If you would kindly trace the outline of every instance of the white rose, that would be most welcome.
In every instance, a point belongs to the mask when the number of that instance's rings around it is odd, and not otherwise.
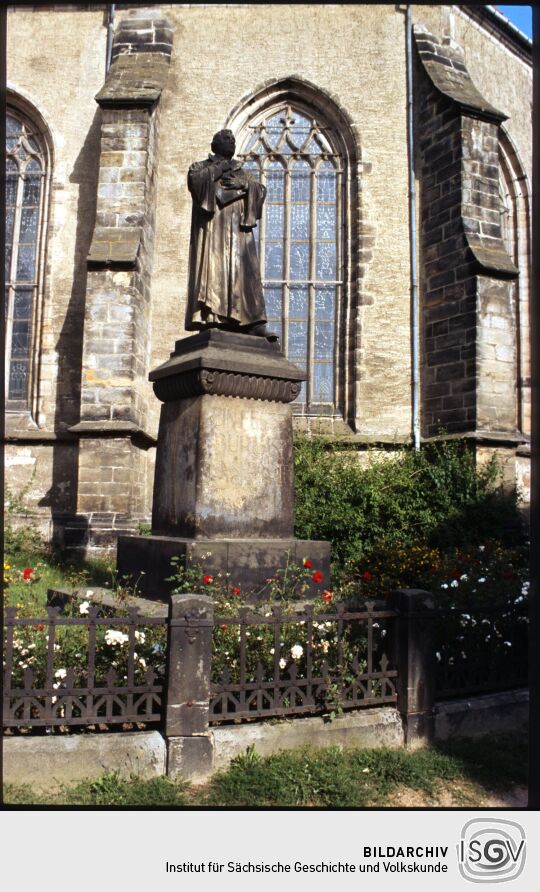
[[[105,635],[105,642],[109,645],[115,646],[116,644],[121,645],[128,641],[128,635],[116,630],[108,629]]]

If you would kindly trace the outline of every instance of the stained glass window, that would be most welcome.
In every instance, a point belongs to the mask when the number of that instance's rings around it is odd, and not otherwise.
[[[279,107],[260,115],[248,126],[240,156],[256,178],[267,186],[267,197],[257,235],[269,328],[278,334],[286,356],[306,371],[308,377],[296,402],[295,411],[310,414],[332,414],[338,406],[337,383],[337,320],[343,282],[341,232],[344,161],[337,148],[331,130],[314,114],[300,106],[284,103]]]
[[[38,133],[29,122],[13,112],[8,112],[6,122],[6,240],[5,245],[6,319],[6,397],[8,409],[22,410],[28,408],[34,326],[34,314],[38,287],[40,234],[43,205],[43,188],[45,173],[45,154]]]

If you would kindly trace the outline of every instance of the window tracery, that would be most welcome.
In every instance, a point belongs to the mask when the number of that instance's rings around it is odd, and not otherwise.
[[[45,179],[47,172],[47,153],[37,128],[25,117],[10,108],[6,118],[6,186],[5,299],[6,323],[6,404],[8,409],[19,411],[29,409],[32,368],[32,355],[36,332],[35,318],[40,272],[40,248],[44,205]]]
[[[333,414],[339,404],[337,373],[338,337],[338,317],[344,283],[342,237],[344,160],[337,148],[331,131],[314,112],[299,103],[284,102],[258,115],[246,125],[240,154],[246,167],[267,189],[264,215],[256,232],[270,330],[279,334],[283,348],[288,358],[307,371],[307,379],[296,402],[295,411],[307,414]]]

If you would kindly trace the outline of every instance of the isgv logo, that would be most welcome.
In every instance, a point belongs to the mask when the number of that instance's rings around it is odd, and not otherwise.
[[[526,854],[526,842],[525,833],[520,824],[507,820],[491,818],[479,819],[468,821],[462,829],[460,842],[457,848],[460,874],[468,881],[480,883],[484,882],[497,883],[515,879],[523,871]]]

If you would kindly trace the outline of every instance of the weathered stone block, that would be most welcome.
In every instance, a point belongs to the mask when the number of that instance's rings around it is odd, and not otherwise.
[[[75,783],[88,778],[98,778],[108,772],[117,771],[126,778],[133,774],[145,779],[165,775],[166,751],[165,741],[158,731],[138,731],[119,734],[81,734],[22,737],[3,738],[3,766],[5,782],[17,784],[30,784],[37,790],[46,789],[55,784]]]
[[[159,433],[153,511],[153,528],[156,532],[184,536],[225,537],[248,537],[291,536],[293,526],[292,431],[291,408],[283,404],[209,395],[168,403],[163,407]]]
[[[406,745],[414,745],[431,740],[434,734],[435,654],[433,643],[433,601],[430,593],[422,590],[402,589],[390,593],[389,606],[396,610],[398,617],[397,632],[394,643],[396,664],[400,667],[397,685],[398,691],[398,707],[403,719]]]
[[[303,373],[289,362],[277,348],[262,338],[211,330],[179,342],[171,360],[150,374],[156,394],[165,401],[161,414],[156,463],[152,524],[154,533],[184,537],[227,538],[280,538],[293,536],[293,512],[292,409],[288,403],[298,392]]]
[[[119,575],[131,579],[143,596],[153,600],[167,600],[175,585],[174,581],[166,581],[174,573],[171,558],[176,557],[187,566],[201,566],[201,573],[228,578],[233,586],[239,585],[244,595],[250,600],[260,600],[267,588],[267,580],[289,564],[302,565],[305,558],[309,558],[313,564],[313,572],[319,571],[324,575],[320,583],[310,581],[307,597],[313,598],[330,586],[330,543],[322,541],[292,539],[190,539],[177,537],[152,535],[148,536],[120,536],[118,540],[117,564]]]
[[[205,736],[181,737],[167,738],[167,775],[171,778],[182,778],[193,783],[204,782],[213,771],[213,757],[214,749],[212,732]]]

